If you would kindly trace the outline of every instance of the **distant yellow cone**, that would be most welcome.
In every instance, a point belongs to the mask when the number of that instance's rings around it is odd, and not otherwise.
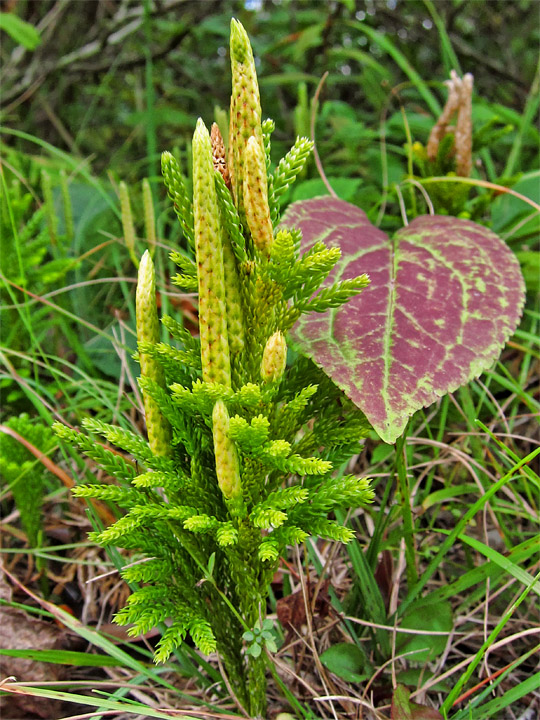
[[[139,343],[159,343],[159,322],[157,312],[155,285],[155,273],[151,255],[147,249],[140,262],[136,295],[136,316],[137,338]],[[143,392],[146,421],[149,444],[154,454],[164,456],[170,454],[171,440],[171,429],[169,423],[163,416],[157,404],[147,393]],[[142,377],[148,377],[161,387],[166,388],[164,371],[158,361],[150,355],[141,352],[139,357]]]

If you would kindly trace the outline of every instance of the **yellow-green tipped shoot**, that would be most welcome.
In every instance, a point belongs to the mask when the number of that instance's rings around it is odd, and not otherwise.
[[[269,209],[265,156],[260,144],[255,137],[250,137],[246,146],[244,162],[244,176],[243,185],[245,214],[254,245],[264,256],[269,257],[273,241],[273,232]]]
[[[137,339],[139,344],[146,343],[154,344],[159,342],[159,322],[157,312],[155,285],[155,275],[154,266],[148,249],[144,254],[139,265],[137,289],[136,294],[136,315]],[[155,455],[167,456],[170,452],[171,442],[171,432],[169,423],[163,416],[157,404],[147,393],[143,392],[147,431],[150,448]],[[163,369],[156,359],[150,355],[141,352],[139,357],[141,370],[141,376],[149,378],[162,388],[166,387]]]
[[[243,216],[243,192],[244,158],[246,145],[250,137],[256,137],[264,154],[264,149],[261,122],[262,116],[258,83],[252,49],[246,32],[241,24],[233,18],[231,25],[230,47],[231,51],[232,89],[230,115],[228,152],[229,156],[228,166],[231,177],[233,194],[241,217]]]
[[[287,347],[285,337],[280,331],[276,331],[267,341],[263,354],[261,365],[261,377],[265,383],[275,382],[279,382],[283,376],[285,370],[287,357]]]
[[[241,498],[241,491],[240,472],[238,455],[234,441],[230,437],[229,432],[230,418],[225,404],[222,400],[218,400],[213,407],[212,419],[216,472],[220,489],[227,500],[233,500]]]
[[[144,178],[142,185],[143,199],[144,219],[146,239],[151,256],[154,257],[156,246],[155,217],[152,194],[150,184],[147,178]]]
[[[128,188],[125,182],[121,181],[119,187],[119,192],[121,207],[121,217],[124,241],[129,253],[131,259],[135,266],[139,268],[139,261],[136,255],[135,248],[135,231]]]
[[[226,312],[225,291],[219,206],[215,186],[211,143],[208,131],[203,121],[199,118],[193,138],[193,201],[194,225],[199,295],[199,323],[203,380],[231,386],[231,374]]]

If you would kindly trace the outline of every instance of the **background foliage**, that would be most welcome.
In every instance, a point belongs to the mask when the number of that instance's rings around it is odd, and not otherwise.
[[[277,120],[277,136],[287,143],[293,138],[299,81],[306,81],[310,97],[324,72],[329,71],[323,99],[334,101],[320,120],[336,147],[349,140],[327,172],[362,175],[373,139],[359,128],[347,133],[351,118],[361,119],[363,125],[375,132],[390,90],[408,78],[374,39],[374,32],[387,34],[395,51],[430,84],[437,84],[448,77],[450,69],[474,73],[476,94],[519,112],[524,104],[536,70],[540,23],[535,0],[491,0],[488,5],[472,0],[441,2],[413,0],[311,2],[307,0],[250,0],[244,3],[230,0],[172,0],[154,3],[126,0],[119,2],[69,2],[18,0],[16,13],[39,29],[43,40],[34,52],[17,50],[9,39],[2,43],[4,123],[31,134],[38,129],[40,138],[81,158],[87,158],[97,172],[112,168],[129,181],[151,174],[156,158],[146,155],[149,129],[157,134],[155,150],[184,144],[191,136],[195,117],[212,115],[215,103],[228,109],[230,72],[227,51],[229,17],[237,15],[248,31],[257,57],[263,108]],[[404,99],[411,88],[403,87]]]

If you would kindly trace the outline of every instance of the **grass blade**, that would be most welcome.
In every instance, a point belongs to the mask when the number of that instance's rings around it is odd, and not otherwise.
[[[478,540],[467,535],[461,534],[457,538],[470,546],[486,557],[514,578],[525,585],[530,586],[532,590],[540,596],[540,584],[527,572],[497,551]]]
[[[72,651],[58,650],[11,649],[0,648],[0,655],[11,657],[26,658],[36,661],[58,664],[72,665],[78,667],[114,667],[120,665],[125,666],[125,664],[120,662],[116,659],[106,655]]]
[[[93,698],[83,695],[43,688],[27,686],[16,683],[4,683],[1,687],[2,691],[7,693],[37,697],[41,697],[76,703],[102,709],[115,710],[124,713],[130,713],[139,717],[160,718],[166,720],[171,720],[171,714],[151,709],[146,705],[136,702],[122,703],[104,698]],[[179,720],[193,720],[193,716],[174,715]]]
[[[524,136],[527,132],[534,120],[540,104],[540,61],[539,59],[536,72],[528,98],[521,118],[521,122],[508,158],[503,174],[508,177],[514,173],[516,165],[518,161]]]
[[[536,655],[540,649],[540,645],[537,645],[513,662],[509,664],[503,672],[499,672],[480,695],[476,696],[467,707],[451,718],[451,720],[470,720],[472,711],[475,711],[474,720],[489,720],[498,716],[498,712],[514,703],[529,693],[537,690],[540,685],[539,674],[529,678],[525,681],[505,692],[503,696],[495,698],[481,705],[486,697],[511,673],[515,671],[518,666],[530,657]],[[489,681],[486,677],[485,682]]]
[[[540,576],[540,572],[535,578],[532,578],[532,582],[520,595],[510,608],[504,615],[489,635],[476,654],[473,660],[454,686],[441,707],[441,711],[446,712],[450,709],[464,686],[472,675],[474,671],[485,655],[499,634],[503,629],[521,603],[528,596],[530,591]]]
[[[400,606],[400,615],[402,615],[418,596],[429,580],[433,575],[448,552],[456,540],[463,531],[469,522],[487,503],[512,477],[519,469],[529,463],[540,454],[540,448],[537,448],[520,461],[513,466],[498,482],[491,486],[481,498],[469,508],[456,525],[454,529],[442,544],[438,552],[433,558],[424,572],[419,581],[411,590],[405,600]]]
[[[452,69],[456,70],[460,76],[463,74],[461,68],[458,57],[453,49],[450,39],[446,30],[445,23],[435,6],[432,0],[424,0],[424,3],[432,18],[439,34],[441,45],[441,52],[447,76],[449,76]]]

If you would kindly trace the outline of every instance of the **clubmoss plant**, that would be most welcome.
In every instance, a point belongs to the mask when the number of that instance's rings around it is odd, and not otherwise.
[[[180,288],[198,288],[200,338],[194,338],[172,317],[161,318],[176,345],[158,341],[153,264],[148,253],[141,259],[137,295],[137,325],[141,371],[140,383],[145,400],[148,443],[136,434],[88,418],[83,425],[89,433],[123,449],[137,460],[138,472],[120,456],[103,448],[101,461],[119,485],[83,485],[75,489],[76,496],[115,500],[128,513],[92,538],[104,545],[112,544],[141,552],[148,561],[127,567],[122,574],[128,582],[141,584],[115,619],[135,636],[166,620],[169,624],[156,648],[155,661],[163,663],[188,634],[204,654],[219,652],[236,701],[253,717],[265,716],[265,653],[250,652],[244,641],[264,622],[269,585],[285,548],[312,535],[343,542],[351,541],[353,533],[332,519],[332,510],[371,501],[368,480],[335,473],[359,448],[359,441],[370,429],[365,417],[315,365],[299,356],[287,358],[286,334],[303,312],[323,312],[347,301],[369,283],[365,274],[315,294],[338,260],[340,252],[319,242],[301,256],[299,232],[279,229],[278,197],[301,171],[312,144],[301,137],[273,174],[268,172],[271,122],[262,123],[257,80],[251,47],[243,26],[233,19],[231,33],[233,84],[228,155],[216,127],[211,135],[200,118],[193,137],[193,199],[189,198],[177,163],[169,152],[162,155],[163,176],[190,247],[195,248],[195,262],[182,253],[172,253],[181,273],[173,280]],[[58,435],[93,453],[87,436],[58,425]]]
[[[31,290],[36,297],[44,295],[61,284],[68,272],[79,265],[79,261],[70,256],[69,244],[73,236],[73,212],[66,179],[60,175],[60,188],[53,180],[47,171],[34,172],[31,191],[23,180],[27,169],[15,152],[9,158],[0,180],[0,346],[25,353],[31,347],[40,344],[46,353],[54,354],[50,344],[55,335],[43,321],[45,310],[34,310],[30,319],[30,297],[25,290]],[[16,382],[4,377],[1,382],[2,399],[6,408],[22,396]],[[12,359],[19,373],[24,365],[23,356],[15,353]],[[63,199],[63,213],[54,203],[55,196]],[[39,199],[39,186],[44,195]],[[29,170],[27,177],[32,177]]]
[[[5,432],[0,432],[0,475],[9,487],[20,515],[30,548],[38,547],[43,532],[41,514],[41,507],[50,475],[23,444]],[[55,445],[55,437],[48,426],[32,423],[27,414],[10,418],[5,424],[5,429],[13,431],[44,454],[49,453]]]
[[[135,230],[128,188],[126,183],[122,181],[119,186],[119,193],[121,205],[121,213],[124,241],[130,256],[135,266],[138,267],[138,259],[135,252]]]

